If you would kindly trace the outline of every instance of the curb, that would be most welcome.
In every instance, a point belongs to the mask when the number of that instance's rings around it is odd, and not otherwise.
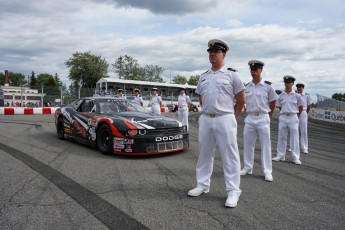
[[[17,107],[1,107],[0,110],[0,115],[43,115],[54,114],[57,108],[59,107],[43,107],[35,108]]]

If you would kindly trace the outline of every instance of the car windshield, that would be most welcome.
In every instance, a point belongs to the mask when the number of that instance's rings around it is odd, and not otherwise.
[[[143,107],[137,104],[127,100],[123,99],[103,99],[99,101],[99,110],[100,114],[112,114],[122,112],[143,112],[148,113],[149,111]]]

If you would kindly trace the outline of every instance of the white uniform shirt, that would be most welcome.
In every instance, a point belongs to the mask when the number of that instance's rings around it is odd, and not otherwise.
[[[299,94],[292,90],[288,95],[285,91],[280,94],[277,101],[276,105],[277,107],[281,107],[280,113],[299,113],[299,106],[303,106],[303,100],[300,94]]]
[[[151,106],[158,105],[160,105],[160,102],[162,102],[162,98],[160,96],[156,95],[157,96],[152,96],[151,101]]]
[[[246,110],[248,113],[259,112],[263,112],[268,113],[272,110],[269,107],[269,102],[271,102],[277,100],[278,96],[275,91],[272,85],[271,84],[267,84],[264,80],[261,80],[256,86],[252,81],[248,84],[246,86]]]
[[[139,104],[140,106],[143,101],[143,98],[142,97],[138,95],[139,96],[134,96],[133,102]]]
[[[190,103],[190,99],[188,95],[182,94],[184,95],[179,95],[178,98],[178,106],[181,107],[188,107],[188,103]]]
[[[300,94],[303,100],[303,110],[307,110],[307,107],[311,105],[312,103],[311,98],[309,94],[303,92],[303,93]]]
[[[225,64],[222,68],[215,72],[209,70],[201,75],[196,89],[196,93],[200,95],[202,99],[202,112],[206,114],[215,114],[234,113],[234,107],[235,101],[234,96],[245,89],[244,85],[241,80],[237,72],[234,72],[226,69]]]

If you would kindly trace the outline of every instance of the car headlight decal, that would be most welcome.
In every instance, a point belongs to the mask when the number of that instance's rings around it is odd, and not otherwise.
[[[145,135],[146,134],[146,130],[144,129],[140,129],[139,131],[139,135]]]
[[[127,132],[129,136],[133,136],[137,135],[138,131],[139,130],[128,130]]]

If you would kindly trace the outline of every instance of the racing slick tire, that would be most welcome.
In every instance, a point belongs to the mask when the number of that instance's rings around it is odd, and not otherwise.
[[[99,150],[100,150],[102,154],[109,155],[113,154],[113,138],[114,138],[111,130],[109,126],[105,124],[98,129],[97,134],[97,146]]]
[[[61,118],[58,118],[58,121],[56,126],[57,130],[57,135],[59,139],[63,140],[65,139],[64,136],[64,123],[63,118],[59,117]]]

